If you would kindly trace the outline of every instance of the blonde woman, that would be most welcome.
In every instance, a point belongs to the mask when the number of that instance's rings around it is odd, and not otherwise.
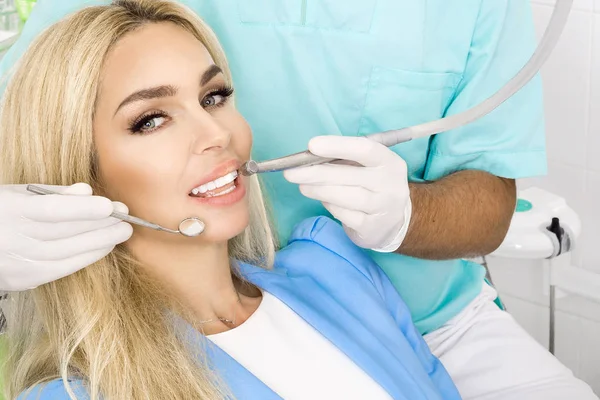
[[[127,205],[132,214],[169,227],[194,214],[207,225],[201,236],[190,238],[136,227],[130,239],[94,265],[62,279],[25,292],[12,294],[8,309],[8,357],[5,373],[7,397],[27,399],[196,399],[352,398],[387,399],[459,399],[458,393],[440,362],[432,356],[393,286],[376,265],[346,237],[342,228],[327,218],[312,218],[298,225],[289,244],[274,256],[274,244],[257,180],[235,175],[241,162],[249,158],[252,140],[250,128],[234,107],[232,82],[223,52],[211,31],[188,10],[168,1],[124,0],[109,5],[86,8],[54,25],[37,38],[17,66],[5,92],[0,123],[2,184],[36,183],[58,185],[88,182],[93,187],[99,212]],[[24,224],[23,232],[32,247],[42,246],[53,238]],[[31,195],[21,199],[31,205],[42,198]],[[63,227],[56,223],[51,231],[58,238]],[[77,196],[62,196],[62,201],[77,202]],[[111,223],[120,230],[126,223]]]

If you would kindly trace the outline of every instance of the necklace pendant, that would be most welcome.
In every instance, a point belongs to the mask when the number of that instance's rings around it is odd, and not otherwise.
[[[232,320],[231,320],[224,318],[219,317],[218,319],[222,322],[227,324],[234,325],[235,325],[235,322]]]

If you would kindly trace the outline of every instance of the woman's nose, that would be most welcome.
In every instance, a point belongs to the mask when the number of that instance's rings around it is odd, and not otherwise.
[[[206,113],[196,126],[194,132],[193,153],[198,154],[202,154],[213,151],[219,151],[228,147],[230,143],[232,135],[232,132],[217,119],[210,114]]]

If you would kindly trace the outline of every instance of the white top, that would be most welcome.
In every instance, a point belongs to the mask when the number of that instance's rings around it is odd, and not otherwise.
[[[257,310],[242,325],[226,332],[207,336],[214,343],[248,370],[283,399],[364,399],[375,400],[392,398],[385,390],[333,344],[280,300],[267,292],[263,292],[263,298]]]

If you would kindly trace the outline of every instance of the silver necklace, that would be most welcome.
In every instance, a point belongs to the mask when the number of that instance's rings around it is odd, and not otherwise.
[[[229,319],[221,317],[213,318],[205,320],[202,320],[198,321],[198,325],[202,325],[213,322],[220,321],[226,324],[235,326],[236,322],[236,314],[234,310],[234,312],[233,319]],[[242,303],[238,292],[238,303]]]
[[[199,322],[197,323],[201,325],[213,322],[220,321],[227,324],[231,325],[235,325],[235,314],[233,319],[234,320],[232,320],[225,318],[220,317],[197,321]]]

